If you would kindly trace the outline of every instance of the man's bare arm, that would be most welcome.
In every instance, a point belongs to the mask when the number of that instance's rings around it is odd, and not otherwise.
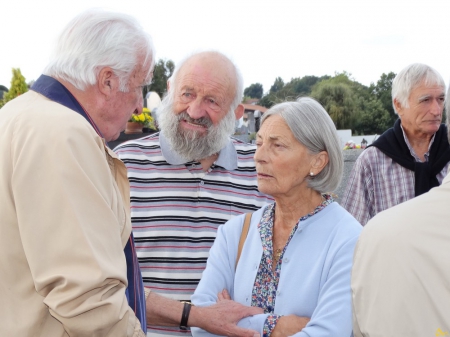
[[[207,307],[202,307],[192,306],[189,316],[188,322],[188,326],[201,328],[211,333],[219,335],[235,337],[253,337],[259,335],[256,331],[240,328],[236,324],[243,318],[254,315],[263,313],[262,308],[251,307],[245,306],[231,300],[222,300],[214,305]],[[179,326],[180,324],[184,304],[178,301],[164,297],[151,291],[146,300],[147,322],[152,325],[169,326]]]
[[[289,315],[287,316],[282,316],[278,321],[275,327],[272,332],[271,337],[284,337],[293,335],[298,332],[300,332],[307,324],[311,319],[307,317],[302,317],[294,315]],[[228,292],[224,289],[223,291],[218,294],[218,303],[226,300],[230,300],[231,298]]]

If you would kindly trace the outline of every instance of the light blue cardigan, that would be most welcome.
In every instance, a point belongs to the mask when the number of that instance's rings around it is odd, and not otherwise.
[[[274,311],[276,314],[285,315],[293,314],[312,318],[306,327],[294,336],[301,337],[346,337],[352,335],[352,320],[350,280],[353,252],[362,227],[352,216],[337,203],[333,202],[317,214],[300,223],[284,254]],[[206,268],[197,289],[191,298],[193,303],[198,306],[209,306],[217,302],[217,293],[226,288],[234,300],[245,305],[251,306],[252,290],[262,255],[262,244],[257,226],[263,214],[265,206],[253,214],[248,235],[235,274],[235,264],[244,215],[238,216],[230,220],[218,229],[217,237],[211,249]],[[237,325],[258,331],[263,337],[263,326],[268,314],[260,314],[242,319]],[[192,328],[192,334],[196,336],[213,336],[198,328]]]

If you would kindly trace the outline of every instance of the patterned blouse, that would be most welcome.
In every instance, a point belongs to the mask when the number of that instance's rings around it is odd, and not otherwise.
[[[263,337],[269,337],[277,322],[281,315],[274,314],[276,296],[280,275],[282,262],[284,253],[298,227],[299,222],[307,219],[320,211],[334,201],[331,195],[327,194],[323,194],[324,199],[322,203],[318,206],[310,213],[300,218],[292,230],[284,248],[283,249],[276,265],[275,271],[272,270],[273,252],[272,238],[273,228],[273,223],[276,203],[269,205],[264,212],[258,227],[262,243],[263,253],[254,285],[252,293],[252,301],[250,305],[264,309],[264,312],[270,314],[266,319],[263,331]]]

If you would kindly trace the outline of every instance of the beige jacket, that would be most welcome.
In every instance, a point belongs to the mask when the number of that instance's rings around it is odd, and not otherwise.
[[[0,112],[0,336],[43,337],[76,336],[141,336],[140,324],[127,302],[125,291],[127,285],[125,256],[123,250],[131,231],[129,212],[129,189],[125,167],[115,154],[104,146],[103,141],[82,116],[34,92],[30,91],[5,105]]]
[[[419,337],[450,336],[450,175],[447,175],[441,186],[434,188],[427,193],[378,214],[365,226],[355,250],[352,280],[354,326],[355,337]]]

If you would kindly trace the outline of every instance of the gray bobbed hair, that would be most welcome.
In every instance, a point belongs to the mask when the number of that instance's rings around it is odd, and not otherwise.
[[[415,63],[409,65],[400,71],[393,80],[392,87],[392,102],[395,113],[398,114],[394,102],[395,98],[403,107],[409,107],[408,101],[412,90],[423,82],[427,86],[437,85],[445,89],[445,83],[441,75],[433,68],[427,65],[419,63]]]
[[[64,29],[58,39],[49,63],[43,73],[70,83],[80,90],[85,90],[88,86],[96,84],[98,72],[104,67],[110,67],[118,77],[121,91],[127,92],[129,78],[139,62],[148,67],[148,72],[145,79],[150,83],[154,64],[154,48],[150,35],[144,31],[136,19],[126,14],[97,9],[90,9],[76,16]]]
[[[303,97],[294,102],[286,102],[278,104],[274,106],[264,113],[261,122],[261,126],[270,116],[278,115],[284,119],[297,141],[307,148],[310,153],[314,155],[322,151],[328,152],[329,161],[322,171],[313,178],[308,181],[308,187],[321,193],[331,192],[337,189],[341,180],[343,171],[343,156],[339,138],[334,124],[329,115],[321,105],[313,99],[308,97]]]

